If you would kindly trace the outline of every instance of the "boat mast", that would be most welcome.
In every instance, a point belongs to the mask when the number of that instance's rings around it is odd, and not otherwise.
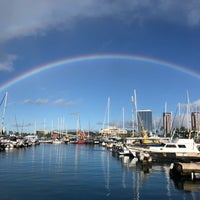
[[[107,121],[108,119],[107,124],[108,122],[108,127],[109,129],[109,124],[110,124],[109,120],[110,110],[110,97],[108,97],[108,114],[107,119],[108,117]]]
[[[124,107],[122,108],[123,120],[123,131],[125,127],[124,126]]]
[[[35,136],[37,131],[36,130],[36,121],[35,119],[34,126],[34,134]]]
[[[51,135],[53,135],[54,129],[53,131],[54,127],[54,121],[52,119],[51,124]]]
[[[77,113],[78,117],[77,120],[76,129],[77,137],[80,132],[80,113],[79,112]]]
[[[180,124],[181,115],[180,108],[180,103],[178,103],[178,112],[179,118],[178,116],[178,121],[179,133],[180,131],[180,127],[181,129]]]
[[[167,126],[168,128],[167,121],[169,121],[165,118],[167,117],[165,116],[164,121],[164,125],[163,123],[164,129],[164,137],[168,136],[167,135]],[[165,110],[164,111],[165,115],[166,115],[167,111],[167,102],[165,102]]]
[[[106,107],[104,117],[103,125],[102,129],[106,128],[105,127],[106,121],[107,118],[107,127],[109,130],[109,125],[110,121],[109,123],[109,118],[110,112],[109,114],[110,110],[110,97],[108,97],[108,101]],[[106,119],[106,115],[107,113],[107,117]]]
[[[189,122],[190,106],[190,103],[188,89],[187,91],[187,124],[188,134],[190,131]],[[192,133],[190,133],[190,134],[191,134]],[[190,138],[190,135],[189,136]]]
[[[44,117],[43,125],[43,129],[45,134],[46,124],[46,119]]]
[[[7,100],[8,92],[6,92],[4,98],[3,97],[4,103],[4,105],[2,117],[2,134],[3,136],[6,132],[5,125],[5,113],[7,104]]]
[[[135,129],[134,131],[135,128],[137,133],[138,132],[138,128],[137,115],[137,104],[136,95],[136,91],[134,88],[133,96],[131,96],[132,106],[132,133],[134,137],[134,133]],[[135,115],[136,113],[135,122],[134,119],[134,107],[135,109]],[[136,128],[135,126],[136,123]]]
[[[137,103],[136,94],[136,90],[134,88],[134,104],[136,112],[136,116],[137,114]],[[138,126],[137,115],[136,118],[136,126],[137,130],[136,130],[138,133]]]
[[[134,100],[133,96],[131,96],[132,106],[132,134],[134,137]]]

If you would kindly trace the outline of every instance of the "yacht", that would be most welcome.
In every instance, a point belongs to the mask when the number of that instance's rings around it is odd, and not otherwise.
[[[147,148],[143,148],[139,150],[141,151],[137,151],[136,155],[139,157],[145,153],[146,157],[150,157],[154,160],[159,161],[167,160],[172,161],[200,161],[200,143],[196,143],[193,138],[189,139],[181,138],[176,138],[176,140],[171,142],[164,143],[160,145],[156,146],[150,146]]]

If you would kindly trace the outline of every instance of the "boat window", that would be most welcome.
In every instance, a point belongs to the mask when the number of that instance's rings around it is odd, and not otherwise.
[[[166,147],[169,148],[176,148],[176,145],[172,144],[167,144]]]
[[[178,145],[179,148],[186,148],[186,146],[184,145]]]

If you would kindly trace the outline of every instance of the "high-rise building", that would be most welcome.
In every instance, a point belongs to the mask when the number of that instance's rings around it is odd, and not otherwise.
[[[200,121],[198,120],[200,120],[199,116],[199,112],[192,112],[191,115],[191,127],[193,131],[199,131],[200,129]]]
[[[172,123],[172,114],[169,112],[164,112],[163,115],[163,123],[164,135],[167,136],[171,135]]]
[[[152,111],[150,110],[138,110],[137,113],[138,130],[140,133],[143,129],[144,130],[148,132],[152,132]]]

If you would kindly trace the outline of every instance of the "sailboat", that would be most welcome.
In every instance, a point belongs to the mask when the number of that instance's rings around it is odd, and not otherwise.
[[[78,113],[77,124],[77,131],[76,129],[77,139],[76,144],[85,144],[86,143],[86,139],[84,138],[86,138],[86,134],[85,133],[81,131],[80,124],[80,113]]]

